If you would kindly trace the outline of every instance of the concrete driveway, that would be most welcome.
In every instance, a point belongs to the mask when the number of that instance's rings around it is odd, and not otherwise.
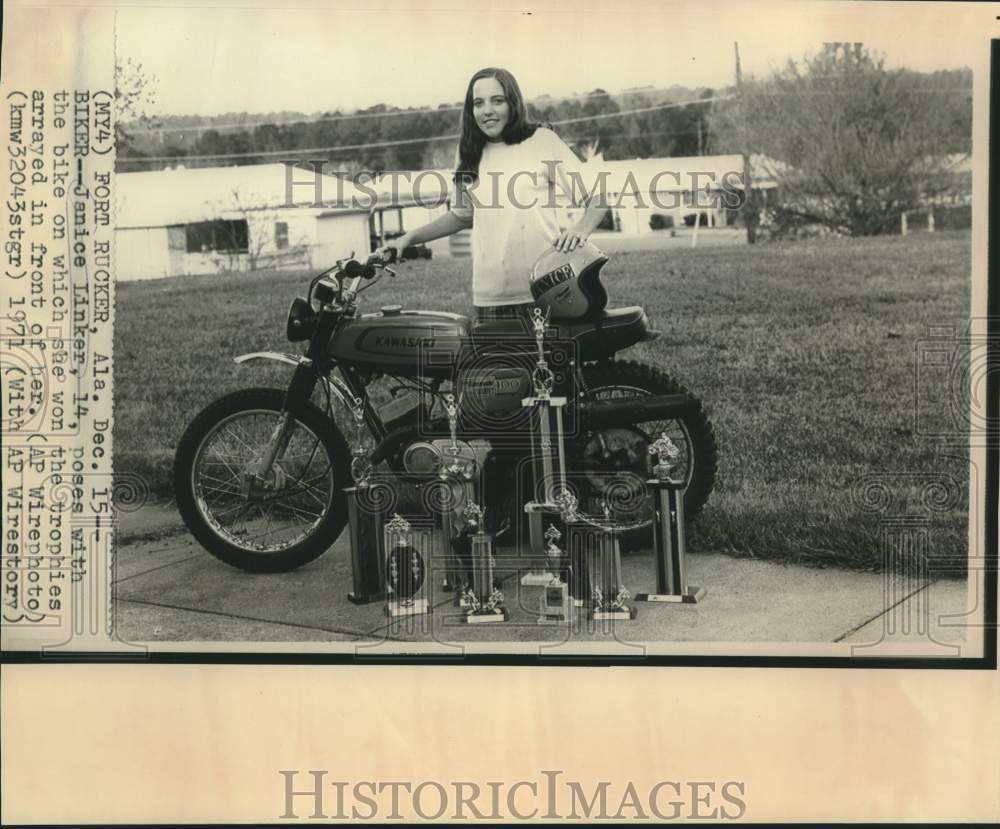
[[[914,582],[895,576],[790,566],[720,554],[691,554],[687,560],[690,583],[707,587],[708,595],[697,605],[637,604],[636,620],[597,624],[580,616],[571,626],[545,627],[536,624],[541,588],[520,586],[516,560],[502,547],[497,553],[510,620],[501,624],[465,625],[449,594],[438,588],[432,596],[433,613],[390,622],[381,603],[357,606],[347,600],[351,577],[347,532],[316,561],[290,573],[259,575],[239,571],[213,558],[190,537],[172,506],[147,506],[136,513],[123,515],[119,523],[115,583],[116,629],[120,640],[168,649],[191,650],[190,642],[230,644],[235,651],[243,643],[331,643],[329,651],[391,652],[425,646],[493,652],[587,653],[610,645],[618,654],[699,653],[736,652],[812,655],[890,656],[894,655],[975,656],[971,645],[964,645],[969,613],[976,608],[965,580]],[[633,594],[655,589],[653,555],[639,552],[623,558],[624,581]]]

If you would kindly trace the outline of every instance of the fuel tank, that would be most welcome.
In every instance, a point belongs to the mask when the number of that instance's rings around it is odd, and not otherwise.
[[[365,314],[343,322],[328,344],[327,351],[339,361],[370,370],[389,371],[395,374],[420,374],[426,376],[450,376],[467,342],[470,321],[465,316],[444,312],[420,311],[402,311],[399,306],[385,306],[380,312]]]

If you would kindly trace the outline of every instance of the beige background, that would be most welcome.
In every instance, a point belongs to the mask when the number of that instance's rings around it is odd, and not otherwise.
[[[746,782],[747,820],[997,820],[1000,783],[1000,684],[995,673],[961,672],[620,668],[462,668],[41,665],[4,667],[3,721],[3,821],[271,821],[283,812],[283,783],[277,769],[327,769],[331,780],[536,780],[542,769],[558,769],[581,781],[613,780],[616,787],[631,779],[640,791],[660,780],[742,780]]]
[[[2,822],[99,822],[271,821],[283,811],[281,769],[328,769],[332,778],[344,780],[538,780],[542,769],[562,769],[571,780],[633,782],[641,790],[661,780],[742,780],[746,783],[747,820],[1000,820],[1000,680],[995,672],[787,670],[640,668],[539,668],[71,665],[2,666]],[[998,32],[996,6],[846,4],[809,7],[823,13],[830,39],[862,39],[874,27],[892,27],[899,37],[933,49],[939,35],[968,37],[970,63],[976,70],[976,154],[984,163],[988,35]],[[81,35],[79,8],[65,5],[45,9],[47,25],[61,30],[54,38],[25,37],[27,21],[8,2],[4,31],[4,82],[20,75],[39,85],[57,58],[79,67],[84,49],[111,48],[112,39]],[[973,238],[977,299],[984,298],[984,212],[978,209]],[[760,27],[780,39],[783,7],[756,8]],[[975,198],[985,200],[985,177],[975,183]],[[701,4],[676,8],[700,14]],[[724,17],[729,6],[718,5],[712,11]]]

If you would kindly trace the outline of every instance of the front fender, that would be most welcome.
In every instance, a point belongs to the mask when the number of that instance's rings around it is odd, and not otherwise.
[[[234,362],[241,365],[245,363],[268,360],[282,363],[290,366],[309,365],[313,362],[306,356],[275,352],[255,352],[242,355],[234,358]],[[336,377],[331,378],[323,375],[321,378],[330,393],[346,406],[353,409],[354,396],[341,379]]]
[[[309,358],[299,355],[295,355],[276,352],[255,352],[238,356],[233,360],[238,364],[266,360],[281,362],[289,365],[296,366],[300,364],[308,364],[312,362]]]

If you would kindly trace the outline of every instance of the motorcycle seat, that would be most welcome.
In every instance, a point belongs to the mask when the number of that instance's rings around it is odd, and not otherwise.
[[[643,308],[638,306],[607,309],[596,315],[579,320],[557,322],[558,335],[562,339],[574,341],[581,360],[599,359],[608,356],[642,341],[655,339],[659,334],[650,327],[648,318]]]

